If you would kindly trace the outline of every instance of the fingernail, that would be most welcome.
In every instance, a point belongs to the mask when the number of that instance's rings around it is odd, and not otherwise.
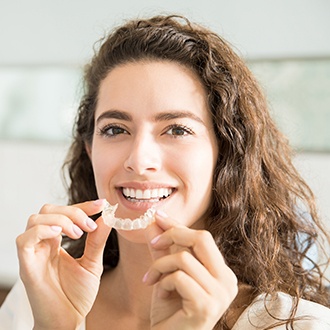
[[[73,226],[73,230],[75,234],[79,237],[83,235],[83,232],[78,226],[74,225]]]
[[[155,237],[149,242],[153,245],[156,244],[159,240],[161,236],[162,235],[159,235]]]
[[[52,226],[51,227],[51,228],[53,231],[58,233],[62,231],[62,227],[54,225]]]
[[[97,206],[100,206],[104,204],[105,199],[98,199],[94,201],[93,200],[93,204]]]
[[[145,283],[147,282],[148,278],[148,276],[149,272],[145,273],[145,275],[143,277],[142,282]]]
[[[97,228],[97,224],[90,218],[87,218],[86,221],[87,226],[91,229],[94,230]]]
[[[168,216],[166,212],[165,214],[165,212],[161,210],[158,210],[156,211],[157,215],[158,215],[164,218],[167,218]]]

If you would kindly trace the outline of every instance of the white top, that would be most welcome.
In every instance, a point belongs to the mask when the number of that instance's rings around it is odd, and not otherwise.
[[[0,310],[0,330],[31,330],[33,327],[33,318],[32,313],[26,293],[22,282],[18,281],[8,295]],[[330,330],[330,310],[322,305],[302,299],[300,299],[296,316],[303,318],[294,322],[295,330]],[[241,315],[231,330],[252,330],[263,329],[275,322],[269,315],[266,310],[264,304],[264,295],[260,295],[254,301]],[[286,318],[290,312],[292,299],[289,295],[282,293],[278,293],[276,299],[267,298],[267,309],[276,316],[282,318]],[[273,328],[277,330],[285,330],[285,325]],[[77,330],[85,330],[85,324],[82,324]]]

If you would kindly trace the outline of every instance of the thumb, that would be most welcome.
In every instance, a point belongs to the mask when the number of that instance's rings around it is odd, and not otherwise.
[[[106,242],[112,228],[106,225],[102,217],[99,217],[96,221],[97,225],[98,225],[97,229],[92,232],[88,233],[85,246],[84,254],[81,259],[80,264],[86,269],[92,272],[96,269],[97,270],[102,272],[103,268],[103,254]]]
[[[150,254],[151,254],[152,260],[156,260],[166,255],[170,254],[170,253],[169,249],[162,249],[162,250],[154,248],[153,244],[162,233],[164,233],[164,229],[161,228],[157,223],[158,222],[154,222],[148,226],[145,230],[145,235],[147,242]],[[157,217],[157,212],[155,216]]]

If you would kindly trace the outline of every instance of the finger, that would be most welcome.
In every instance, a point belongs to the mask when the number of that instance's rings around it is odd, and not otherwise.
[[[20,254],[35,248],[36,245],[45,240],[52,239],[56,237],[62,238],[61,237],[62,228],[60,226],[52,225],[39,225],[31,228],[16,238],[16,245],[18,249],[18,253]]]
[[[105,224],[103,219],[104,218],[100,217],[96,220],[98,227],[96,230],[88,234],[86,240],[85,246],[85,250],[83,256],[80,261],[80,264],[86,269],[100,271],[100,267],[103,268],[103,254],[106,242],[112,228]]]
[[[178,253],[166,256],[155,261],[152,266],[149,270],[144,278],[144,282],[148,285],[152,285],[158,282],[162,277],[164,275],[178,271],[182,271],[192,278],[207,292],[211,294],[216,284],[216,281],[202,264],[193,256],[189,252],[185,251],[182,251]]]
[[[41,225],[55,225],[61,227],[63,233],[71,238],[76,239],[80,238],[83,234],[83,230],[79,228],[79,226],[75,224],[73,220],[65,215],[61,214],[36,214],[31,216],[30,216],[27,227],[27,230],[31,229],[34,227]]]
[[[67,211],[70,215],[70,209],[75,208],[79,209],[90,216],[98,213],[102,211],[105,205],[106,201],[105,199],[97,199],[99,200],[88,201],[80,203],[70,205],[66,205],[62,206],[63,205],[46,204],[41,208],[39,213],[57,213],[57,211],[62,210]]]
[[[71,228],[67,228],[71,226],[67,221],[67,225],[62,224],[65,234],[67,234],[71,237],[75,238],[79,237],[83,234],[82,230],[86,232],[91,232],[97,228],[96,223],[87,215],[93,215],[98,213],[103,210],[105,203],[105,199],[98,199],[100,200],[86,202],[69,206],[63,206],[48,204],[44,205],[41,209],[39,215],[35,215],[31,216],[28,222],[27,228],[41,223],[45,219],[39,216],[49,214],[57,215],[62,215],[66,216],[69,220],[75,224]]]
[[[204,320],[208,319],[210,324],[206,328],[210,330],[214,326],[213,322],[219,319],[231,304],[237,293],[237,289],[227,289],[227,283],[224,283],[216,288],[212,294],[207,293],[195,280],[182,271],[177,271],[163,278],[158,284],[158,289],[157,296],[162,299],[166,299],[171,296],[171,292],[177,292],[182,299],[182,310],[186,319],[186,325],[189,320],[193,322],[194,326],[193,328],[199,328],[198,321],[204,323],[203,330],[205,326]]]
[[[36,272],[38,273],[35,260],[37,259],[39,265],[46,261],[49,257],[51,259],[59,252],[62,237],[61,234],[62,228],[57,226],[38,225],[32,228],[17,237],[16,242],[18,256],[20,268],[20,275],[23,280],[29,280],[38,281],[38,276],[36,276]]]
[[[223,267],[225,266],[225,261],[214,241],[213,237],[208,231],[202,230],[194,230],[181,226],[179,227],[173,227],[154,239],[151,243],[153,249],[168,249],[171,245],[175,244],[183,247],[190,248],[193,253],[196,257],[207,269],[214,277],[219,278],[221,277]]]
[[[150,224],[145,230],[145,235],[150,253],[153,261],[164,256],[170,253],[169,250],[163,249],[162,250],[158,249],[154,249],[152,244],[153,240],[163,233],[164,233],[163,229],[162,229],[155,223]]]
[[[160,298],[166,298],[170,296],[171,292],[176,291],[181,297],[185,301],[195,301],[197,296],[199,300],[200,298],[206,296],[206,292],[202,289],[196,281],[195,281],[188,275],[184,272],[180,271],[175,272],[170,274],[162,278],[158,285],[158,289],[157,296]]]
[[[97,199],[99,200],[87,201],[82,203],[71,205],[78,208],[79,208],[83,211],[90,216],[101,212],[104,208],[106,203],[106,199]]]
[[[155,214],[155,220],[158,226],[164,231],[165,231],[175,226],[180,226],[180,224],[176,221],[169,217],[165,212],[161,210],[157,210]]]

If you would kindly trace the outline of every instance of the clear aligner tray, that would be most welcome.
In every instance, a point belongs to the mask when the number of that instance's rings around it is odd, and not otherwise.
[[[151,224],[154,220],[154,215],[156,211],[153,207],[148,209],[143,215],[136,219],[132,220],[127,218],[125,219],[115,217],[115,212],[119,204],[113,205],[107,202],[104,209],[103,208],[102,216],[106,224],[111,227],[116,229],[123,230],[128,230],[126,231],[144,229]]]

